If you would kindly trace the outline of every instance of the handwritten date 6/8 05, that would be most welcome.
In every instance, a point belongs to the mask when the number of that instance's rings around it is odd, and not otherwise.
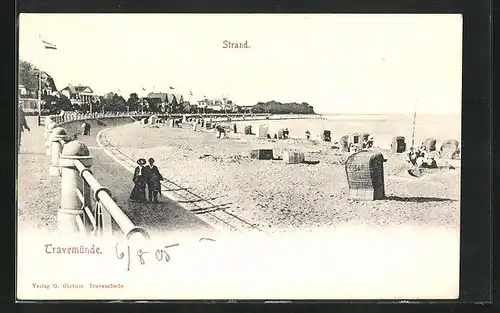
[[[153,253],[157,262],[169,262],[171,259],[171,257],[167,251],[168,248],[177,247],[181,244],[177,243],[171,245],[167,245],[159,249],[152,251],[145,251],[141,249],[137,249],[134,253],[138,259],[140,264],[142,265],[146,264],[145,256],[148,254]],[[119,250],[119,243],[116,243],[115,247],[116,255],[117,259],[124,259],[126,256],[127,266],[127,271],[130,271],[131,263],[131,249],[129,245],[126,246],[126,253]],[[214,239],[208,238],[202,238],[198,241],[215,241]]]

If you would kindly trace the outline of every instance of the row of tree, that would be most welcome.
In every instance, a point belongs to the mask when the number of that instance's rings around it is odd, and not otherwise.
[[[274,101],[263,102],[259,102],[250,110],[254,113],[260,113],[283,114],[315,114],[314,109],[312,106],[305,102],[299,103],[294,102],[290,103],[284,103],[278,102]]]
[[[121,95],[114,92],[110,92],[93,100],[92,103],[74,104],[67,97],[60,93],[54,94],[41,94],[42,108],[46,113],[53,113],[62,110],[66,111],[95,112],[116,112],[139,111],[143,109],[150,112],[165,113],[211,113],[210,104],[215,105],[223,103],[209,103],[210,100],[205,99],[206,108],[200,109],[196,106],[182,100],[178,102],[175,100],[167,105],[162,104],[160,99],[140,99],[137,93],[131,93],[126,101]],[[314,114],[314,110],[312,106],[307,103],[282,103],[274,101],[260,102],[253,106],[250,111],[254,113],[287,114]],[[38,70],[32,63],[20,60],[19,65],[19,84],[25,86],[28,97],[37,97],[39,88],[39,78]],[[229,105],[233,103],[229,100],[225,99]],[[54,82],[52,89],[56,89]],[[238,108],[238,112],[242,112],[242,109]]]

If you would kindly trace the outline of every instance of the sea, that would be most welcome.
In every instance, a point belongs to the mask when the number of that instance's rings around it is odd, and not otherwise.
[[[450,139],[461,141],[461,114],[419,114],[415,115],[397,114],[322,114],[308,117],[304,115],[305,119],[293,119],[250,121],[237,122],[238,129],[241,133],[246,125],[252,125],[252,133],[257,133],[260,125],[267,124],[272,137],[281,128],[288,128],[291,137],[298,138],[305,138],[305,132],[310,131],[312,139],[319,138],[321,133],[325,130],[331,131],[332,141],[339,141],[341,137],[350,133],[367,133],[374,137],[375,146],[382,148],[389,148],[394,136],[404,136],[408,146],[412,145],[412,137],[414,133],[414,145],[418,145],[426,139],[431,137],[436,139],[438,148],[443,141]],[[285,118],[290,115],[280,115]],[[274,118],[281,117],[274,114]]]

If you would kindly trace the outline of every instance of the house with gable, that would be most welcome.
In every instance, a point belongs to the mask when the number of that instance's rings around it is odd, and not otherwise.
[[[182,104],[184,101],[182,94],[176,93],[151,92],[144,98],[145,102],[161,108],[163,112],[166,112],[168,107],[175,111],[182,110]]]
[[[69,84],[68,86],[60,90],[60,93],[68,98],[72,104],[80,105],[86,103],[88,104],[95,100],[95,96],[93,90],[88,86],[79,85],[75,86]]]

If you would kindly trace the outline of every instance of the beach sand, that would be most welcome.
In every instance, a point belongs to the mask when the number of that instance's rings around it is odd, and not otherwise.
[[[267,232],[323,229],[347,225],[363,225],[376,227],[403,226],[443,227],[457,232],[460,222],[460,167],[438,169],[419,178],[409,176],[404,154],[395,154],[382,150],[383,155],[388,161],[384,163],[386,200],[370,201],[352,201],[347,199],[348,184],[343,163],[349,154],[339,152],[331,148],[332,143],[322,142],[314,136],[322,129],[336,125],[332,130],[333,141],[348,130],[372,132],[375,137],[375,145],[385,149],[394,135],[411,136],[411,115],[409,124],[398,116],[394,123],[386,118],[377,120],[353,121],[339,119],[334,121],[295,120],[244,122],[238,123],[239,134],[230,133],[228,139],[218,139],[213,131],[192,131],[191,126],[186,124],[181,128],[169,128],[166,124],[150,125],[130,124],[110,129],[106,134],[107,141],[133,159],[154,157],[160,170],[166,178],[217,204],[227,205],[227,211]],[[249,124],[256,125],[270,123],[270,131],[282,127],[288,127],[292,136],[302,136],[302,129],[310,129],[313,139],[294,138],[286,140],[265,140],[243,135],[243,126]],[[291,149],[304,152],[306,160],[320,162],[316,164],[286,164],[281,160],[254,160],[250,158],[250,149],[272,148],[276,157],[280,157],[285,149]],[[431,122],[417,128],[419,140],[433,135],[439,141],[450,138],[460,139],[460,119],[457,124]]]

